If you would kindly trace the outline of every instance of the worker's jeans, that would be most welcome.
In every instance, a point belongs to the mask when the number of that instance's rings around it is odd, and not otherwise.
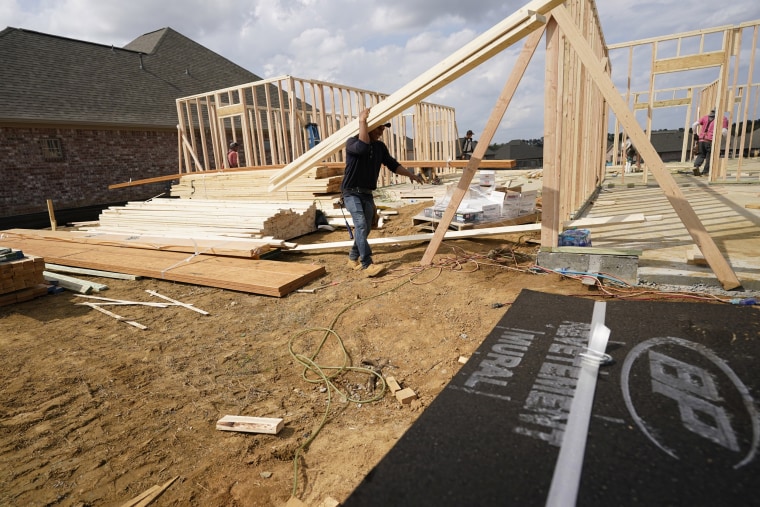
[[[712,140],[705,140],[699,142],[699,152],[694,162],[694,168],[700,168],[703,162],[705,162],[705,169],[702,171],[704,175],[709,172],[710,168],[711,156]]]
[[[372,263],[372,251],[368,242],[368,238],[372,225],[376,209],[372,194],[358,193],[346,193],[343,197],[346,208],[351,215],[354,226],[354,242],[349,253],[349,258],[354,260],[361,257],[361,262],[364,269]]]

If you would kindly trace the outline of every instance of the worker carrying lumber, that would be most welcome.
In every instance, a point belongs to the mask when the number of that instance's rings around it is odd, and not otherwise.
[[[390,122],[380,125],[370,131],[367,122],[370,111],[369,107],[359,113],[359,134],[348,139],[346,143],[346,166],[341,188],[343,201],[352,218],[354,226],[354,242],[349,252],[348,266],[355,270],[362,270],[368,277],[379,276],[385,269],[384,265],[373,263],[372,252],[368,239],[376,211],[373,195],[373,191],[377,188],[377,182],[382,164],[391,171],[402,176],[407,176],[414,182],[423,183],[422,178],[404,167],[392,156],[384,142],[380,140],[386,128],[391,127]]]

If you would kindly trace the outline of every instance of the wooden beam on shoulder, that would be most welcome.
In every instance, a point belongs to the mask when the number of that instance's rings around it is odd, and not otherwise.
[[[404,111],[504,50],[531,33],[544,24],[544,15],[549,13],[554,7],[562,4],[564,0],[533,0],[511,15],[461,48],[444,60],[431,68],[381,102],[373,106],[368,121],[368,127],[372,129]],[[358,119],[353,119],[346,125],[289,164],[281,171],[270,179],[269,191],[274,191],[280,189],[310,167],[341,150],[348,138],[358,133]]]

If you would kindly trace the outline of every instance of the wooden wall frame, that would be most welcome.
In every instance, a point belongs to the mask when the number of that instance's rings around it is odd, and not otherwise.
[[[726,116],[730,124],[754,122],[748,134],[746,128],[732,138],[731,128],[725,139],[715,139],[712,153],[710,181],[727,181],[726,158],[720,157],[719,142],[738,162],[734,181],[742,181],[741,168],[746,152],[751,149],[760,91],[760,84],[752,82],[758,46],[758,35],[760,31],[760,19],[739,24],[698,30],[616,44],[607,47],[610,52],[624,50],[627,54],[627,68],[625,102],[635,110],[646,110],[646,132],[651,139],[653,115],[657,109],[678,107],[684,110],[683,132],[688,133],[692,123],[714,108],[718,118]],[[715,79],[707,83],[688,83],[681,86],[658,88],[656,84],[656,76],[696,70],[700,69],[715,69]],[[621,154],[620,133],[625,139],[625,132],[616,119],[614,129],[613,164],[618,165]],[[643,91],[631,90],[632,75],[650,75],[648,90]],[[685,134],[682,148],[681,163],[687,163],[695,156],[689,149],[690,141]],[[647,66],[634,65],[634,52],[652,53]],[[675,56],[660,56],[663,45],[675,45]],[[707,37],[712,37],[721,41],[719,49],[706,48]],[[747,68],[746,83],[739,82],[740,68]],[[748,48],[743,48],[741,42],[746,39],[751,41]],[[649,175],[645,172],[644,181]]]
[[[379,104],[388,96],[377,92],[320,81],[283,76],[177,99],[179,150],[178,173],[230,169],[226,156],[228,143],[237,141],[242,149],[241,159],[249,168],[287,165],[312,149],[306,125],[312,123],[316,125],[321,141],[329,137],[356,118],[362,108]],[[420,101],[387,120],[393,125],[386,134],[385,141],[394,157],[400,160],[452,160],[456,158],[458,141],[454,108]],[[339,150],[315,162],[313,166],[328,163],[339,163],[345,161],[345,154]],[[386,185],[395,184],[397,177],[389,171],[382,171],[380,183]],[[437,173],[455,172],[455,168],[439,167]]]
[[[374,106],[368,120],[369,127],[374,128],[523,38],[542,28],[550,14],[546,31],[547,47],[545,89],[544,175],[542,193],[542,247],[556,247],[560,226],[600,188],[606,174],[607,116],[611,109],[636,145],[665,194],[724,288],[730,290],[742,285],[667,170],[648,137],[637,123],[632,110],[623,99],[611,80],[608,53],[593,0],[534,0],[441,62]],[[358,122],[354,120],[337,131],[320,145],[297,158],[270,179],[270,191],[279,189],[319,162],[340,151],[347,138],[358,133]],[[726,53],[658,62],[657,72],[665,72],[691,65],[708,66],[722,60],[725,69]],[[488,122],[486,137],[497,125],[513,91],[511,76]],[[475,152],[466,167],[457,188],[460,199],[478,165],[481,152]],[[421,261],[424,266],[432,261],[442,238],[442,232],[430,244]],[[452,199],[444,215],[450,221],[459,203]],[[517,65],[517,82],[524,70]],[[438,230],[445,231],[447,227],[439,225]]]

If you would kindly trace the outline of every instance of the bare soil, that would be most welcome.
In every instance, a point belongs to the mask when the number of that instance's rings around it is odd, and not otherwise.
[[[347,250],[281,254],[280,261],[324,264],[328,274],[306,287],[318,290],[274,298],[150,279],[131,281],[94,278],[110,287],[100,295],[121,300],[162,302],[145,291],[153,290],[211,313],[205,316],[183,307],[113,306],[111,311],[149,327],[143,331],[79,304],[83,299],[68,291],[0,309],[0,340],[3,366],[0,372],[0,506],[77,506],[121,505],[155,485],[179,477],[152,505],[235,506],[283,506],[293,494],[308,505],[319,506],[331,498],[342,502],[425,409],[460,368],[459,356],[467,357],[479,346],[523,288],[555,293],[585,296],[595,295],[577,281],[529,271],[539,247],[526,241],[538,233],[444,242],[431,268],[418,266],[427,243],[407,243],[376,248],[375,262],[388,263],[389,271],[375,280],[347,268]],[[217,431],[215,422],[226,414],[284,419],[284,428],[276,435]],[[351,366],[372,368],[412,389],[419,398],[406,406],[398,402],[369,371],[340,371],[328,367],[344,365],[343,346]],[[410,219],[429,203],[406,206],[372,237],[414,234]],[[297,240],[302,243],[346,241],[346,230],[316,233]],[[313,359],[333,381],[329,385],[304,372],[303,357]]]

